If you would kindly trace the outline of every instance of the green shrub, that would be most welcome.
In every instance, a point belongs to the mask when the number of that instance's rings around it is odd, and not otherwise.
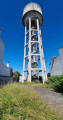
[[[17,78],[13,78],[13,82],[17,82]]]
[[[55,82],[54,85],[54,87],[55,91],[63,93],[63,79],[59,79],[61,80]]]
[[[55,91],[63,93],[63,75],[59,75],[61,76],[55,76],[49,77],[47,82],[45,83],[50,84],[52,85],[52,89],[53,87]]]

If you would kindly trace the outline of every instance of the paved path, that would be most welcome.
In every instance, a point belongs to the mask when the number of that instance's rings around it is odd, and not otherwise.
[[[31,89],[35,91],[41,96],[42,96],[44,100],[48,103],[50,103],[48,104],[52,107],[57,107],[60,108],[63,112],[63,95],[60,93],[59,93],[49,90],[42,88],[34,86],[32,86],[34,87],[30,86]]]

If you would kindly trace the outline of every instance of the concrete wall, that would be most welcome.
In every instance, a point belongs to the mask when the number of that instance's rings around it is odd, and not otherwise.
[[[60,48],[59,51],[60,60],[61,68],[61,74],[63,74],[63,48]]]
[[[13,77],[10,77],[0,76],[0,86],[3,85],[7,84],[8,83],[13,82]]]
[[[5,45],[1,39],[0,40],[0,64],[3,64],[3,60],[4,52]]]
[[[5,76],[10,76],[10,68],[9,68],[3,64],[1,64],[0,67],[0,75]]]
[[[63,48],[60,48],[59,51],[59,56],[55,57],[53,57],[51,58],[51,62],[49,66],[50,68],[50,72],[51,76],[60,75],[62,75],[63,73]]]
[[[6,67],[8,66],[3,65],[3,61],[4,51],[5,45],[1,39],[0,40],[0,75],[5,76],[10,76],[10,68]]]
[[[23,83],[27,78],[25,75],[23,79],[23,76],[19,76],[19,82]]]

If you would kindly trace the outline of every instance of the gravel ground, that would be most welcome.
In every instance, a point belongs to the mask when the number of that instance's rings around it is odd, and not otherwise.
[[[49,90],[42,88],[34,86],[32,87],[33,86],[28,87],[33,90],[39,94],[39,95],[43,97],[44,101],[50,105],[52,107],[54,107],[59,108],[63,113],[63,95],[60,93],[59,93]]]

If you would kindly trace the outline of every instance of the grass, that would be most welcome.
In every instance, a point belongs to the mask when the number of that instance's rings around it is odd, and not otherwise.
[[[30,84],[26,82],[24,84],[35,86],[40,87],[51,90],[61,93],[63,93],[63,75],[58,75],[60,76],[53,76],[49,77],[47,81],[43,84],[42,83],[38,83],[38,84],[33,82]]]
[[[34,86],[43,88],[51,90],[53,90],[52,85],[52,84],[43,83],[45,84],[41,83],[37,83],[33,82],[29,83],[28,82],[24,82],[23,84],[29,86]]]
[[[11,84],[9,84],[1,88],[0,89],[0,120],[63,120],[63,115],[59,113],[59,112],[55,110],[49,109],[49,107],[43,102],[42,97],[41,97],[36,93],[34,92],[36,91],[27,91],[29,90],[25,87],[26,86],[21,84],[15,83]]]

